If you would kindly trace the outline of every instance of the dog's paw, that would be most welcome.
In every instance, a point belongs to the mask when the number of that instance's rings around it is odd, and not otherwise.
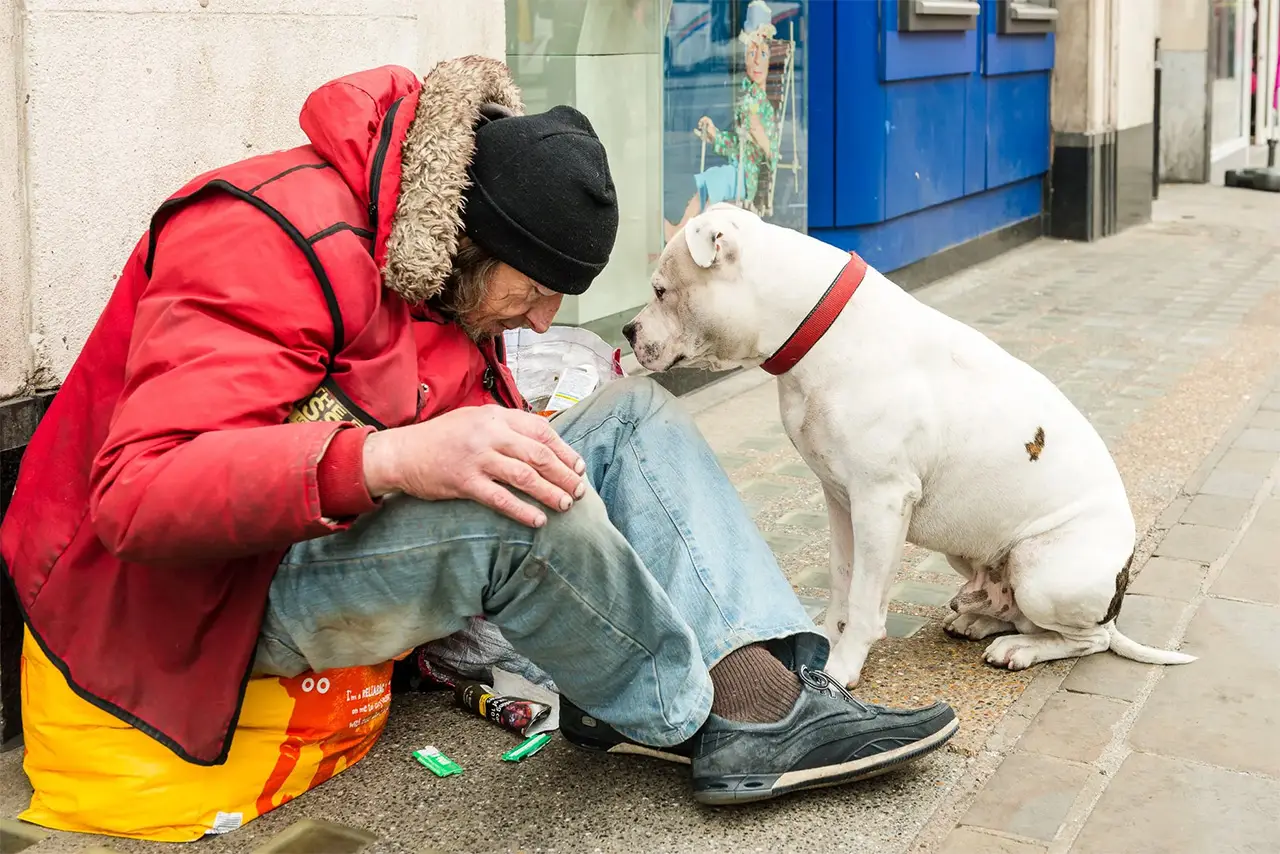
[[[953,637],[970,640],[979,640],[998,634],[1014,631],[1014,626],[1010,623],[994,618],[978,614],[950,614],[944,622],[944,631]]]
[[[1022,635],[1013,635],[998,638],[989,645],[984,654],[985,661],[990,665],[1012,671],[1018,671],[1026,669],[1037,662],[1036,647],[1035,642]]]

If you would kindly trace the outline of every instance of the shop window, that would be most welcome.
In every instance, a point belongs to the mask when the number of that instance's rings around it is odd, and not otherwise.
[[[663,237],[668,240],[683,223],[710,204],[728,202],[742,206],[775,223],[802,230],[807,226],[806,126],[803,40],[805,3],[758,0],[747,2],[718,2],[714,0],[674,0],[667,25],[664,70],[664,186]]]
[[[1241,0],[1214,0],[1212,24],[1212,65],[1213,75],[1212,98],[1212,144],[1221,151],[1246,144],[1247,122],[1247,106],[1250,93],[1245,38],[1247,17],[1253,6],[1244,7]]]
[[[649,279],[665,243],[686,220],[708,205],[724,201],[750,209],[772,222],[803,230],[807,224],[807,125],[804,76],[805,0],[506,0],[508,63],[531,112],[570,103],[589,117],[606,148],[619,199],[620,234],[608,268],[584,296],[566,299],[557,322],[590,326],[606,338],[620,340],[619,328],[649,296]]]

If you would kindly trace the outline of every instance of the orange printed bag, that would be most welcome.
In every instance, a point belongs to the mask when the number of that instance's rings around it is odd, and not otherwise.
[[[221,766],[205,767],[186,763],[158,742],[77,696],[27,631],[24,636],[21,673],[25,749],[24,767],[34,790],[30,806],[18,818],[47,828],[162,841],[191,841],[204,835],[228,832],[315,787],[362,759],[381,735],[389,711],[392,663],[308,673],[291,678],[262,677],[250,679],[227,761]]]

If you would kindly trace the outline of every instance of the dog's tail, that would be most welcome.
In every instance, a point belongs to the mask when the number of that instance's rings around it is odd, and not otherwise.
[[[1110,637],[1110,650],[1120,656],[1138,662],[1161,665],[1174,665],[1190,663],[1196,661],[1196,657],[1184,653],[1153,648],[1139,643],[1122,634],[1112,620],[1106,627]]]

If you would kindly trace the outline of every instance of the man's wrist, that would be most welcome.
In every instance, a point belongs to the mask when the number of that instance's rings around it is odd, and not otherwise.
[[[363,452],[363,468],[365,485],[371,497],[375,500],[400,489],[396,474],[396,468],[388,439],[388,431],[370,432],[365,438]]]

